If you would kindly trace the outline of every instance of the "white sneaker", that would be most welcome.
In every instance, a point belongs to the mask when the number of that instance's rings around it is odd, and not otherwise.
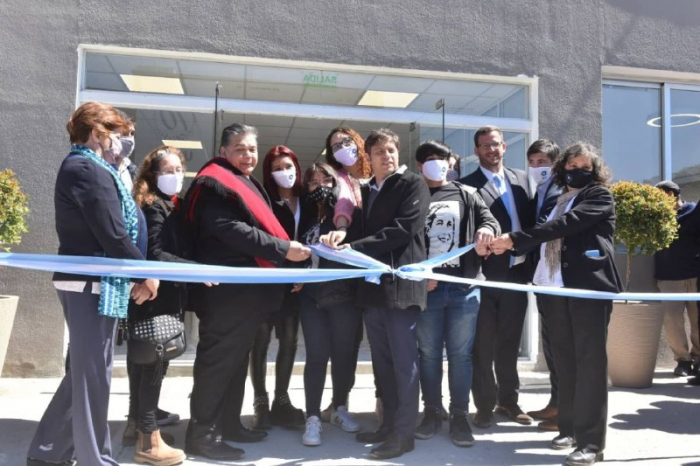
[[[340,406],[335,410],[331,413],[330,423],[333,425],[340,426],[345,432],[354,433],[359,431],[360,427],[356,420],[348,413],[346,406]]]
[[[321,445],[321,434],[322,428],[321,421],[318,416],[310,416],[306,421],[306,425],[305,432],[302,437],[302,444],[306,446],[317,446]]]

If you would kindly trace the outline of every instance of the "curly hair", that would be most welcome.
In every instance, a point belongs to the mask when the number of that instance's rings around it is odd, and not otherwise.
[[[552,168],[552,174],[554,182],[561,187],[567,187],[566,180],[565,168],[568,161],[573,158],[579,156],[585,156],[590,160],[592,167],[593,177],[590,184],[600,185],[608,187],[611,185],[612,175],[610,169],[605,163],[597,148],[593,145],[582,142],[577,142],[567,148],[559,159],[558,158]]]
[[[133,196],[137,204],[141,207],[152,204],[156,200],[157,196],[156,192],[157,188],[157,175],[160,170],[160,166],[163,158],[168,155],[175,155],[180,159],[184,172],[185,168],[185,158],[181,151],[175,147],[163,145],[155,148],[147,154],[140,166],[136,177],[134,181]]]
[[[360,171],[362,178],[366,179],[371,177],[372,171],[368,155],[364,148],[364,141],[358,132],[351,128],[346,126],[340,126],[331,130],[326,139],[325,146],[325,157],[327,164],[334,168],[336,171],[346,168],[334,158],[331,146],[331,140],[334,135],[339,132],[346,134],[352,139],[357,148],[358,159],[355,165],[359,165]]]
[[[279,194],[278,187],[272,175],[272,164],[275,159],[286,157],[291,159],[297,174],[295,182],[292,188],[293,196],[301,197],[303,189],[301,179],[301,169],[296,155],[292,150],[287,147],[282,145],[278,145],[270,149],[267,153],[263,161],[263,185],[269,196],[275,199],[279,199]]]

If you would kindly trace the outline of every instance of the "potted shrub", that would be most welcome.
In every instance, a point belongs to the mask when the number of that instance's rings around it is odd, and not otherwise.
[[[642,388],[651,386],[658,352],[664,313],[663,303],[655,302],[625,302],[621,301],[614,304],[608,332],[607,350],[608,354],[610,379],[613,385],[621,387]],[[626,248],[625,267],[623,271],[623,280],[625,284],[625,292],[629,290],[632,267],[632,256],[642,254],[652,255],[656,252],[668,247],[677,236],[678,227],[674,201],[661,190],[649,185],[625,181],[621,181],[612,186],[616,209],[616,222],[615,241]],[[651,272],[653,270],[639,270],[635,272]]]
[[[27,231],[25,222],[26,216],[29,212],[27,196],[22,191],[14,172],[10,168],[0,172],[0,251],[9,251],[11,245],[19,244],[23,233]],[[0,295],[0,375],[4,365],[6,353],[18,303],[18,296],[10,296]]]

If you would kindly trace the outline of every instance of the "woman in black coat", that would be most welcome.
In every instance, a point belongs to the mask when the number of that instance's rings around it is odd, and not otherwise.
[[[164,228],[166,220],[174,208],[174,202],[182,188],[184,177],[184,156],[177,148],[166,146],[161,146],[148,153],[140,167],[134,186],[134,199],[144,212],[148,231],[147,260],[172,262],[191,262],[178,256],[177,243],[173,229]],[[159,432],[156,415],[162,382],[168,363],[163,363],[162,371],[154,364],[137,364],[130,361],[128,365],[130,388],[129,416],[123,439],[123,444],[136,437],[135,462],[149,464],[178,464],[170,461],[185,461],[184,451],[169,447],[163,438],[172,443],[172,437]],[[163,281],[157,299],[140,305],[132,301],[129,308],[129,321],[138,321],[162,315],[176,315],[181,319],[186,296],[185,284]]]
[[[525,251],[541,244],[540,257],[533,281],[534,285],[584,289],[607,292],[618,292],[623,288],[614,261],[613,236],[615,225],[615,209],[613,197],[609,189],[610,173],[594,146],[578,142],[567,149],[553,167],[554,181],[564,189],[546,223],[530,229],[501,236],[490,246],[494,252],[501,253],[507,250]],[[550,443],[553,449],[577,448],[566,459],[566,465],[588,465],[603,459],[607,422],[607,363],[606,346],[607,328],[612,310],[612,300],[587,299],[546,295],[541,295],[538,300],[550,331],[554,362],[559,379],[558,424],[560,434]]]

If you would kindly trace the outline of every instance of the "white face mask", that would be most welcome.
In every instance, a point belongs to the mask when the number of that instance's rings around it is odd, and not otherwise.
[[[134,136],[123,136],[120,140],[122,147],[120,156],[124,158],[128,158],[133,152],[135,148],[135,140]]]
[[[551,171],[551,167],[529,167],[529,173],[537,185],[539,185],[545,182],[549,179]]]
[[[358,157],[357,153],[358,151],[356,146],[353,143],[352,145],[343,147],[332,154],[336,160],[344,166],[348,167],[353,166],[356,162]]]
[[[272,172],[273,178],[278,186],[282,188],[291,188],[294,186],[296,179],[296,170],[293,168],[285,170]]]
[[[446,179],[449,163],[445,160],[429,160],[424,163],[422,167],[422,174],[427,178],[432,181],[445,181]]]
[[[121,154],[122,150],[122,145],[120,137],[114,133],[110,133],[109,137],[111,141],[111,147],[107,148],[103,148],[103,156],[113,160]],[[109,159],[108,162],[112,163]]]
[[[176,173],[174,174],[166,174],[158,175],[157,180],[157,186],[160,191],[165,194],[169,196],[173,196],[177,194],[182,190],[184,178],[184,173]]]

